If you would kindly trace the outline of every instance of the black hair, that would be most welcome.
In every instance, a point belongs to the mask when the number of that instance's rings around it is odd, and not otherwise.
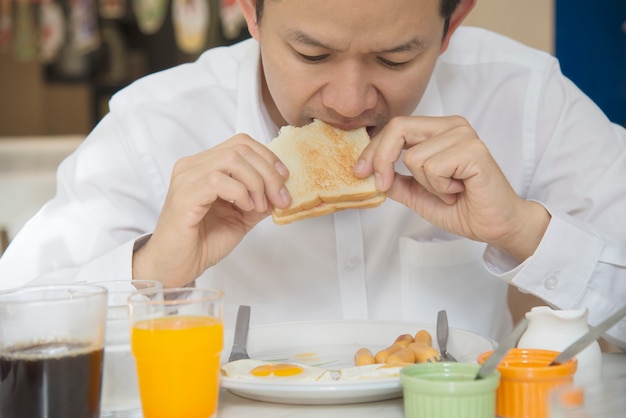
[[[440,15],[445,19],[444,25],[444,29],[443,34],[446,35],[449,27],[449,22],[452,15],[456,8],[460,2],[460,0],[440,0]],[[256,10],[257,22],[260,22],[263,12],[264,0],[257,0],[256,5]]]

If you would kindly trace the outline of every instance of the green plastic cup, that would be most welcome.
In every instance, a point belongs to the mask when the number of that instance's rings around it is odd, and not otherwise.
[[[496,399],[496,392],[500,379],[499,371],[495,371],[484,379],[474,380],[480,366],[479,364],[443,362],[441,363],[424,363],[407,366],[401,370],[400,375],[404,396],[404,410],[406,418],[491,418],[495,417]]]

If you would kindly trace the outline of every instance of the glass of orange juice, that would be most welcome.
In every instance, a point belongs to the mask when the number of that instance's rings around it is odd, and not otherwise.
[[[223,291],[216,289],[184,288],[167,289],[148,289],[133,293],[128,299],[130,311],[131,335],[131,349],[135,359],[143,418],[205,418],[216,417],[218,400],[220,359],[223,343]]]

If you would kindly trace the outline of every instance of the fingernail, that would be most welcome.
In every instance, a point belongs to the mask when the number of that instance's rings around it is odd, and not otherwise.
[[[276,170],[284,177],[287,177],[288,173],[288,170],[286,166],[280,162],[276,162],[274,166],[275,166]]]
[[[280,194],[281,198],[285,204],[290,204],[291,202],[291,197],[286,187],[284,187],[280,189]]]
[[[356,173],[364,171],[366,164],[365,160],[361,159],[359,159],[356,164],[354,170]]]
[[[383,188],[383,179],[382,175],[378,172],[375,172],[374,175],[375,185],[377,190],[382,190]]]

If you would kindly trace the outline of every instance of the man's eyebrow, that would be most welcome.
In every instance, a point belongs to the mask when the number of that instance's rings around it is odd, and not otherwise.
[[[424,49],[426,46],[426,42],[418,39],[413,39],[405,43],[392,48],[374,51],[372,52],[380,54],[391,53],[397,53],[416,50]]]
[[[310,46],[317,47],[329,50],[333,50],[335,49],[311,37],[302,31],[297,29],[293,29],[288,31],[287,36],[294,42],[305,44]]]
[[[298,29],[288,30],[287,36],[294,42],[305,44],[310,46],[322,48],[328,50],[335,51],[335,49],[312,37]],[[413,39],[405,43],[391,48],[373,51],[373,53],[379,54],[392,53],[396,53],[424,49],[426,46],[426,42],[418,39]]]

